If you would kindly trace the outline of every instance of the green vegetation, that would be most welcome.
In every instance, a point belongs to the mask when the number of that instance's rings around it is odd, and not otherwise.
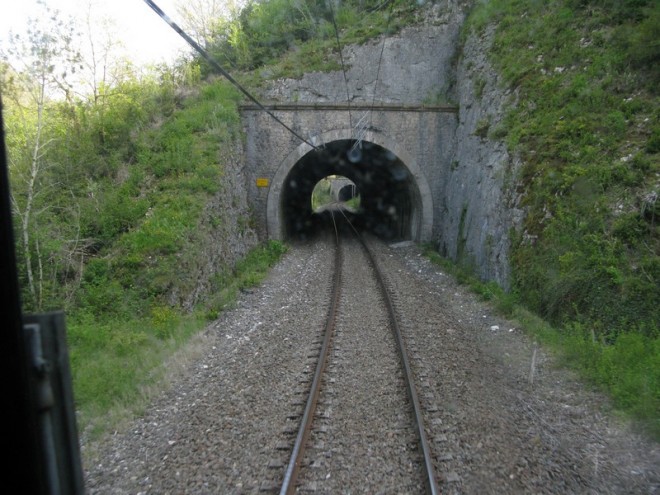
[[[71,20],[62,21],[57,12],[47,12],[43,21],[31,25],[26,36],[14,36],[0,50],[0,87],[3,97],[22,297],[25,312],[65,309],[67,316],[75,395],[83,429],[99,431],[112,426],[107,416],[124,408],[134,413],[163,374],[162,363],[211,319],[233,303],[238,292],[258,283],[286,248],[275,242],[253,249],[242,259],[216,263],[211,274],[199,265],[212,231],[246,233],[252,221],[247,214],[231,219],[231,213],[212,213],[208,206],[219,197],[234,197],[222,177],[234,158],[231,152],[241,140],[238,110],[241,95],[228,83],[214,79],[199,60],[183,61],[171,67],[161,66],[142,71],[117,61],[100,71],[96,60],[85,60],[75,50],[77,31]],[[237,75],[256,86],[262,78],[339,67],[333,19],[327,3],[272,0],[268,2],[252,2],[232,19],[200,19],[214,30],[205,40],[214,57],[236,69],[253,71]],[[334,15],[343,42],[362,40],[399,27],[416,9],[403,0],[388,3],[360,0],[343,2]],[[68,76],[83,69],[86,94],[70,83]],[[92,47],[107,62],[112,60],[112,44]],[[200,298],[189,299],[200,283],[208,288]]]
[[[518,182],[527,214],[522,232],[516,234],[512,254],[514,298],[562,330],[552,331],[569,361],[610,393],[619,407],[646,421],[656,433],[660,433],[660,239],[657,195],[660,188],[658,106],[660,6],[656,1],[564,0],[541,2],[534,0],[495,0],[480,4],[472,13],[465,34],[482,31],[489,22],[496,27],[491,58],[509,88],[516,88],[518,101],[496,132],[523,161]]]
[[[100,318],[146,314],[177,286],[185,286],[191,274],[176,274],[183,263],[199,254],[191,246],[190,240],[195,238],[203,207],[221,187],[222,167],[218,162],[220,155],[219,147],[238,139],[237,93],[225,82],[216,82],[202,87],[199,94],[183,101],[162,125],[144,130],[131,143],[130,166],[123,173],[123,184],[106,192],[107,197],[97,203],[106,207],[91,218],[85,233],[100,241],[109,239],[108,244],[96,247],[105,255],[90,259],[81,281],[81,290],[77,299],[79,309]]]
[[[88,434],[96,435],[114,427],[116,422],[139,411],[150,397],[148,390],[159,382],[165,371],[163,364],[188,338],[204,326],[205,321],[196,314],[186,315],[168,306],[154,306],[150,314],[139,318],[127,318],[99,322],[87,313],[75,314],[68,319],[67,328],[76,402],[79,415],[79,423]]]
[[[257,247],[236,264],[218,265],[216,274],[209,274],[212,295],[199,302],[192,313],[172,301],[172,294],[191,292],[196,282],[195,259],[203,255],[204,222],[223,223],[223,218],[205,218],[203,212],[205,205],[222,190],[223,163],[230,161],[227,151],[239,140],[238,93],[226,82],[175,81],[181,75],[173,72],[140,80],[131,79],[114,88],[114,99],[102,110],[92,102],[45,102],[43,113],[58,125],[43,125],[44,138],[57,132],[57,138],[43,152],[42,173],[31,187],[49,194],[34,194],[32,224],[28,225],[30,256],[18,245],[25,312],[64,308],[67,313],[69,342],[76,401],[83,427],[99,432],[108,427],[107,416],[111,411],[138,411],[150,388],[163,376],[162,362],[205,325],[206,319],[218,317],[219,311],[232,304],[238,290],[259,284],[271,264],[285,251],[279,242]],[[30,166],[30,134],[13,132],[20,126],[27,127],[24,117],[30,109],[20,106],[20,95],[7,105],[8,136],[22,136],[25,141],[9,143],[15,203],[21,206],[28,196]],[[193,82],[198,88],[183,100],[176,94]],[[34,274],[32,291],[26,277],[28,265]],[[22,239],[22,216],[17,215],[18,239]],[[53,266],[43,275],[41,267],[54,260]],[[67,187],[57,190],[56,183],[65,183]]]
[[[306,72],[336,70],[341,68],[336,38],[335,23],[340,34],[341,44],[362,43],[383,33],[393,33],[415,20],[420,7],[417,3],[406,0],[393,0],[387,3],[380,0],[344,0],[333,7],[324,0],[310,0],[303,2],[295,0],[270,0],[266,2],[252,1],[231,19],[217,25],[217,31],[208,42],[207,46],[211,54],[219,61],[229,63],[235,70],[254,70],[263,67],[267,68],[257,72],[260,78],[300,77]]]
[[[319,181],[316,185],[312,192],[311,205],[312,210],[315,211],[324,206],[335,202],[331,195],[332,179],[337,178],[347,179],[340,176],[329,176]],[[355,210],[359,209],[360,205],[360,195],[355,196],[355,197],[343,202],[345,206]]]
[[[239,291],[259,284],[272,266],[286,250],[283,244],[273,241],[254,249],[233,267],[228,267],[213,277],[211,296],[197,311],[188,314],[162,300],[140,307],[142,313],[125,313],[116,318],[106,318],[115,311],[101,305],[97,311],[107,310],[99,317],[93,316],[88,309],[73,312],[68,322],[68,333],[76,399],[82,425],[91,426],[90,434],[102,432],[109,427],[107,415],[110,410],[120,419],[124,415],[138,412],[149,398],[149,390],[162,378],[165,370],[162,363],[193,335],[203,328],[208,320],[216,318],[220,311],[232,305]],[[109,293],[106,299],[112,303],[113,297],[125,302],[123,306],[138,305],[138,301],[130,300],[120,282],[107,282],[97,288]],[[173,272],[166,272],[167,277],[173,278]]]
[[[328,178],[324,178],[316,184],[312,193],[312,210],[315,211],[320,207],[333,202],[331,195],[331,180]]]
[[[423,251],[428,258],[492,306],[502,315],[515,321],[532,337],[552,349],[559,357],[561,363],[578,371],[581,375],[608,392],[615,406],[633,417],[656,438],[660,440],[660,420],[658,413],[660,406],[660,339],[635,332],[621,333],[614,341],[606,342],[596,336],[594,329],[576,322],[563,327],[555,327],[528,309],[516,292],[506,292],[493,282],[484,282],[476,278],[469,267],[462,267],[440,256],[433,247],[427,245]]]
[[[270,241],[264,245],[250,251],[247,256],[237,263],[231,271],[217,273],[212,280],[212,295],[206,305],[208,319],[215,319],[220,312],[233,304],[239,291],[258,285],[267,274],[269,269],[286,251],[286,245],[276,241]]]
[[[359,194],[354,197],[346,201],[345,204],[347,207],[355,211],[356,211],[360,208],[361,200],[360,196]]]
[[[63,309],[67,312],[69,344],[76,401],[83,430],[92,425],[97,432],[112,426],[107,417],[113,410],[137,411],[149,388],[163,376],[162,362],[206,323],[200,315],[210,317],[218,314],[215,300],[198,300],[195,310],[189,313],[172,295],[190,293],[196,282],[195,260],[202,256],[204,233],[225,220],[204,214],[204,208],[212,198],[223,192],[223,167],[231,159],[228,152],[240,138],[237,91],[225,81],[202,82],[196,63],[153,69],[140,77],[127,69],[112,86],[94,79],[94,93],[74,99],[71,87],[53,67],[80,62],[70,49],[71,31],[62,32],[54,16],[55,26],[31,25],[28,45],[15,37],[0,61],[0,82],[3,98],[22,298],[25,312]],[[260,281],[267,267],[284,250],[280,245],[260,246],[236,265],[218,263],[217,270],[227,274],[223,294],[233,287],[243,288]],[[224,305],[231,304],[231,295],[225,295]]]
[[[237,292],[257,283],[285,248],[277,242],[259,247],[240,262],[219,263],[208,277],[209,295],[184,307],[182,296],[194,292],[196,263],[208,232],[227,224],[231,219],[205,211],[214,198],[227,192],[222,177],[241,138],[237,106],[241,96],[226,82],[214,80],[198,60],[153,69],[141,75],[130,67],[115,68],[112,83],[91,72],[89,95],[79,96],[55,67],[78,68],[81,58],[70,46],[74,31],[68,23],[37,27],[0,54],[0,78],[8,140],[18,260],[25,311],[67,310],[76,400],[84,425],[95,425],[116,406],[139,407],[139,398],[163,375],[162,362],[190,337],[235,300]],[[537,337],[561,349],[566,361],[609,392],[618,406],[660,431],[660,329],[659,190],[660,114],[657,91],[660,81],[660,3],[652,0],[492,0],[476,5],[463,33],[480,32],[490,23],[496,27],[491,59],[517,97],[517,104],[495,129],[487,119],[479,123],[477,135],[504,140],[524,162],[517,181],[527,215],[522,232],[513,235],[513,293],[506,294],[493,284],[481,284],[459,271],[456,275],[507,314],[523,322]],[[298,77],[305,72],[340,68],[333,20],[342,44],[362,42],[415,21],[421,1],[343,0],[333,13],[325,1],[272,0],[249,2],[247,8],[215,23],[205,43],[215,57],[253,87],[266,78]],[[245,217],[235,228],[247,229],[252,219]],[[484,92],[485,80],[476,81],[477,94]],[[442,103],[437,95],[429,95],[427,104]],[[12,66],[10,60],[24,61],[23,67]],[[528,311],[550,321],[551,328]]]

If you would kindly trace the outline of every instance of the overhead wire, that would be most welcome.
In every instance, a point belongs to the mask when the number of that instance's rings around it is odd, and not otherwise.
[[[291,128],[269,110],[235,79],[196,42],[165,14],[163,10],[155,4],[153,0],[144,0],[146,4],[168,24],[192,47],[217,71],[224,77],[250,100],[282,126],[289,132],[300,140],[313,148],[318,151],[318,147]]]
[[[368,111],[369,119],[368,124],[363,124],[364,117],[366,117],[366,112],[357,125],[363,125],[365,132],[367,128],[372,126],[373,120],[373,109],[375,105],[377,90],[385,45],[387,31],[388,31],[393,12],[394,0],[385,0],[371,11],[371,13],[375,13],[388,3],[390,7],[385,28],[385,35],[383,36],[383,40],[380,51],[372,98],[371,106]],[[358,138],[353,145],[350,151],[352,154],[361,144],[364,132],[360,132]]]
[[[375,105],[375,101],[380,73],[384,51],[386,39],[387,39],[387,32],[389,28],[390,21],[392,17],[393,12],[394,0],[390,0],[390,9],[387,18],[386,26],[380,53],[379,58],[376,76],[374,83],[374,88],[372,98],[372,102],[370,110],[369,124],[371,127],[373,115],[373,109]]]
[[[343,74],[346,92],[346,98],[348,107],[349,119],[349,128],[353,128],[352,122],[351,103],[347,72],[346,71],[342,52],[343,52],[339,37],[339,32],[336,20],[333,4],[335,0],[328,0],[332,23],[334,28],[336,42],[339,53],[340,61]]]

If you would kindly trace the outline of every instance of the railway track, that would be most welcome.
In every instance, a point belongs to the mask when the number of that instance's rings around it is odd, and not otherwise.
[[[403,493],[439,493],[437,478],[424,424],[424,414],[418,398],[413,371],[391,298],[377,263],[366,243],[350,224],[350,220],[338,209],[331,212],[335,243],[335,267],[328,313],[313,376],[308,380],[309,390],[301,416],[293,415],[299,423],[279,490],[282,495],[302,491],[331,493],[343,488],[345,483],[355,484],[360,478],[375,477],[370,483],[381,484],[380,491]]]

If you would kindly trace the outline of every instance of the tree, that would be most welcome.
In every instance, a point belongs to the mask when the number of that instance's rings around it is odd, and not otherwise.
[[[216,39],[219,32],[226,30],[228,20],[236,16],[246,1],[241,0],[188,0],[177,4],[177,12],[181,19],[181,24],[197,42],[204,46]]]
[[[80,79],[80,87],[84,92],[81,96],[92,99],[95,104],[100,103],[105,97],[105,90],[121,81],[121,77],[117,72],[117,55],[122,44],[113,34],[118,29],[113,19],[106,17],[97,18],[93,11],[94,3],[90,0],[87,4],[84,20],[84,28],[85,46],[81,48],[81,52],[84,48],[85,54],[81,61],[84,70]]]
[[[5,96],[8,108],[7,113],[9,168],[12,179],[12,206],[19,220],[18,224],[23,264],[31,306],[38,311],[42,308],[44,287],[44,258],[39,233],[39,217],[50,207],[40,199],[56,184],[47,184],[45,173],[49,165],[47,157],[51,145],[57,138],[59,122],[51,114],[48,107],[51,101],[58,96],[68,102],[72,102],[72,89],[69,79],[79,66],[79,54],[72,48],[76,35],[72,19],[62,20],[58,11],[53,11],[43,4],[44,16],[40,19],[32,19],[25,35],[10,33],[8,48],[0,54],[3,61],[3,87],[12,89]]]
[[[92,0],[88,0],[87,7],[84,18],[84,29],[85,45],[80,48],[86,55],[81,59],[83,71],[79,79],[80,97],[90,103],[91,109],[95,116],[98,128],[97,137],[101,145],[105,144],[106,136],[105,115],[114,89],[132,73],[131,68],[127,69],[127,62],[120,61],[118,55],[123,44],[113,35],[118,30],[115,22],[112,18],[95,16],[93,10],[94,4]]]

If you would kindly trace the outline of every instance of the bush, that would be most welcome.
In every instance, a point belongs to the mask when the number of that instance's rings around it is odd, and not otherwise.
[[[660,149],[657,94],[660,15],[660,2],[649,0],[554,0],[550,2],[490,0],[475,7],[466,26],[466,33],[492,24],[496,30],[490,57],[509,89],[517,94],[518,102],[505,116],[507,144],[511,153],[521,157],[523,163],[515,188],[527,213],[520,233],[513,236],[511,258],[513,289],[523,304],[566,332],[562,332],[563,350],[586,375],[610,392],[618,406],[658,426],[657,324],[660,319],[660,234],[656,213],[657,153]],[[509,311],[512,302],[504,300],[503,307]]]
[[[563,353],[569,363],[580,370],[591,380],[609,392],[616,407],[630,413],[648,426],[654,435],[660,436],[660,339],[657,328],[651,331],[646,330],[622,332],[609,343],[595,340],[592,333],[580,325],[574,323],[564,335],[563,346]]]

